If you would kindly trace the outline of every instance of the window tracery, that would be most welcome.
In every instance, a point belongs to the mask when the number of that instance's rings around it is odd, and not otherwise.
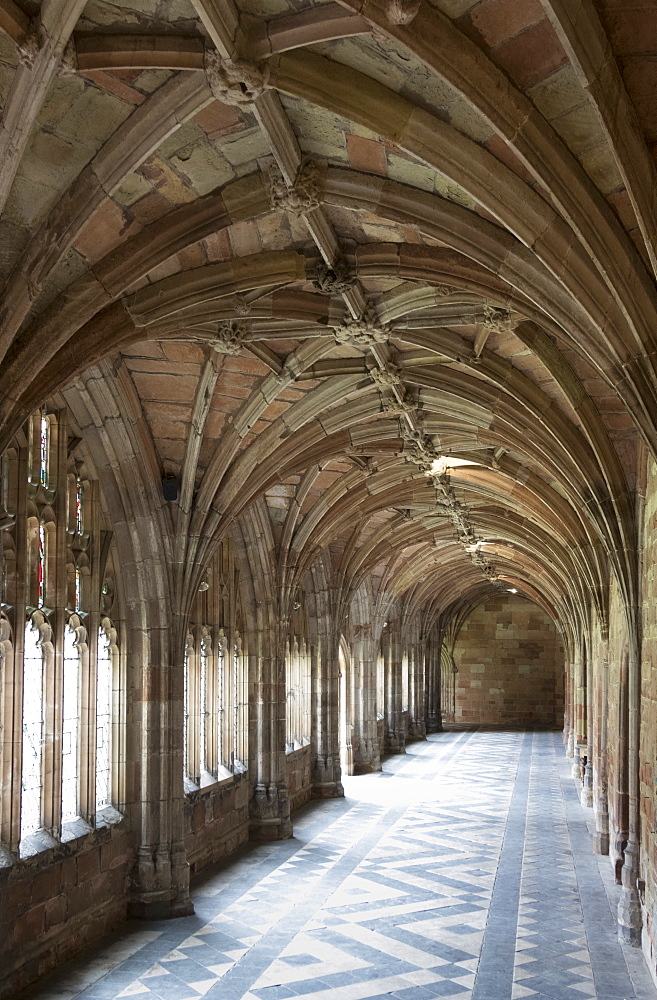
[[[227,540],[220,547],[209,567],[193,608],[184,657],[184,701],[183,750],[185,787],[188,792],[246,770],[248,731],[248,660],[244,639],[239,630],[239,578],[234,567],[230,544]]]
[[[66,409],[36,411],[1,460],[0,475],[0,696],[3,794],[0,812],[0,849],[14,860],[51,846],[101,822],[96,813],[124,802],[122,767],[125,758],[123,700],[124,685],[116,629],[108,617],[115,603],[111,534],[104,530],[99,487],[81,447],[81,438],[71,430]]]

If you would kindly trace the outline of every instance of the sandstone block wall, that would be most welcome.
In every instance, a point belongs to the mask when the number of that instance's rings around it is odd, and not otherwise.
[[[119,827],[99,829],[77,841],[40,853],[20,864],[0,869],[0,968],[8,990],[4,995],[11,996],[37,976],[44,975],[86,945],[108,932],[126,919],[128,878],[135,856],[133,840],[127,831]]]
[[[311,799],[311,775],[312,757],[311,746],[308,745],[286,755],[286,762],[287,784],[291,811],[293,811]]]
[[[453,656],[459,671],[457,678],[455,721],[481,724],[559,726],[563,725],[563,653],[560,638],[551,619],[536,605],[521,596],[507,593],[496,595],[478,606],[466,620],[457,638]]]
[[[249,839],[249,801],[250,791],[248,773],[191,793],[185,800],[185,819],[188,832],[185,842],[186,851],[192,874],[199,872],[209,865],[215,863],[235,850]]]

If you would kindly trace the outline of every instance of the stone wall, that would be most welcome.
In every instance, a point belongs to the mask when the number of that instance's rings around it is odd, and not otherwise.
[[[646,487],[643,532],[643,587],[641,701],[640,785],[641,808],[641,868],[646,884],[644,904],[644,950],[652,973],[656,980],[657,942],[657,836],[655,832],[655,762],[657,758],[657,657],[657,465],[649,458]]]
[[[563,719],[563,654],[560,638],[551,619],[536,605],[520,596],[507,593],[496,595],[478,606],[466,620],[458,635],[453,655],[458,668],[455,721],[479,724],[561,726]]]
[[[250,789],[247,772],[241,775],[193,792],[186,796],[184,808],[187,833],[185,841],[187,856],[192,874],[197,873],[234,851],[249,839],[249,803]]]
[[[9,997],[36,977],[45,974],[65,960],[124,921],[127,913],[127,884],[134,857],[134,847],[131,836],[121,827],[107,827],[8,867],[0,869],[0,965],[3,981],[2,995]]]
[[[301,806],[311,798],[312,791],[311,784],[311,773],[312,759],[311,746],[307,745],[286,755],[287,784],[291,811],[293,811]]]

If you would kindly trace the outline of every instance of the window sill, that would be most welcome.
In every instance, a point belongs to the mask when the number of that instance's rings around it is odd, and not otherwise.
[[[238,761],[234,771],[228,768],[222,766],[216,776],[206,772],[201,778],[200,786],[185,777],[184,781],[184,788],[185,796],[189,798],[193,796],[198,797],[213,790],[222,785],[228,785],[231,781],[238,780],[248,771],[248,767],[243,763]]]
[[[19,856],[12,855],[6,848],[0,846],[0,870],[20,865],[29,868],[36,866],[44,867],[64,857],[69,857],[88,846],[84,841],[93,841],[99,835],[99,842],[107,840],[112,828],[120,826],[126,817],[112,807],[106,807],[97,813],[95,827],[79,818],[63,824],[61,839],[55,839],[46,830],[41,829],[26,837],[21,844]]]

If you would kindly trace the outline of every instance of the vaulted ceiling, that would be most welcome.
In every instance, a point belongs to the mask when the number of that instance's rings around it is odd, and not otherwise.
[[[655,89],[657,18],[649,0],[345,0],[321,3],[274,0],[141,0],[121,5],[100,0],[0,0],[0,94],[4,106],[0,136],[0,283],[0,414],[4,447],[33,409],[62,391],[94,399],[99,423],[110,413],[138,429],[145,467],[176,484],[178,503],[204,552],[253,505],[265,506],[273,538],[299,580],[322,549],[351,589],[368,576],[407,601],[441,611],[479,599],[495,585],[517,588],[563,620],[602,600],[612,571],[629,603],[636,585],[634,490],[640,449],[657,450],[657,214]]]

